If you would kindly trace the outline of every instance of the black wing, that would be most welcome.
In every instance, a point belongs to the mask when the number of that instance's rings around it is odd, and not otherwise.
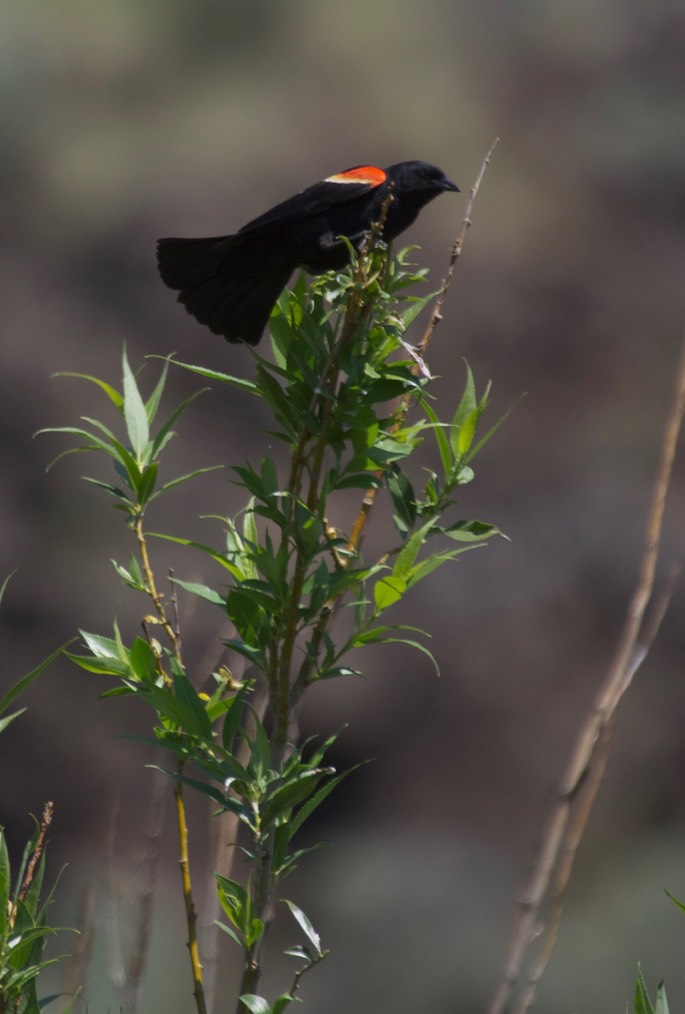
[[[345,182],[336,182],[325,180],[315,184],[282,202],[241,228],[240,233],[254,233],[270,230],[275,226],[282,227],[324,213],[335,207],[378,189],[383,183]]]

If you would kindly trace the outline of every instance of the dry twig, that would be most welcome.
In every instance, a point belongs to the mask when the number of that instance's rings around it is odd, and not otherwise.
[[[24,902],[33,883],[39,863],[45,847],[47,833],[52,820],[55,805],[49,801],[45,803],[38,827],[38,833],[25,870],[21,886],[18,893],[18,901]]]
[[[617,709],[635,674],[649,652],[669,603],[676,579],[675,569],[649,611],[653,596],[666,499],[685,408],[685,340],[674,388],[673,402],[665,425],[658,468],[652,491],[639,574],[613,661],[592,707],[581,728],[544,829],[541,849],[530,880],[521,897],[505,963],[498,986],[488,1009],[488,1014],[501,1014],[510,1009],[510,1002],[520,980],[524,963],[534,942],[538,942],[537,952],[531,961],[527,979],[514,1010],[515,1014],[525,1014],[534,1003],[537,987],[553,952],[573,863],[597,792],[601,783],[610,751]],[[546,924],[540,924],[543,907],[546,911]]]
[[[422,338],[417,347],[418,356],[423,359],[436,327],[442,319],[442,308],[452,281],[455,268],[462,251],[468,230],[471,225],[471,216],[475,200],[487,168],[500,139],[496,137],[482,163],[475,181],[469,193],[461,228],[454,242],[452,249],[447,271],[438,294],[430,321]]]

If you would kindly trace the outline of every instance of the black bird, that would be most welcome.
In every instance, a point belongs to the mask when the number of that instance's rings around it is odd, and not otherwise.
[[[358,250],[373,223],[378,220],[390,187],[393,195],[383,229],[383,239],[390,242],[412,224],[423,206],[443,192],[460,189],[439,167],[420,161],[405,161],[384,169],[374,166],[357,166],[327,178],[298,193],[242,227],[235,235],[195,239],[163,238],[157,244],[158,269],[163,282],[171,289],[180,290],[178,299],[197,320],[231,342],[258,344],[273,306],[294,270],[301,266],[314,275],[345,266],[349,252],[340,237],[345,236]]]

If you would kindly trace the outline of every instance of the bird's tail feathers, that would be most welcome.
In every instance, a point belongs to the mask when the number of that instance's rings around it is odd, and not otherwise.
[[[157,257],[160,275],[167,286],[180,291],[178,299],[197,320],[231,342],[242,341],[256,345],[262,334],[273,306],[292,273],[294,266],[272,257],[275,251],[264,248],[264,239],[256,242],[252,237],[230,236],[193,239],[165,238],[157,242]]]
[[[255,270],[249,275],[228,277],[217,275],[198,285],[181,290],[178,298],[190,314],[216,334],[222,335],[230,342],[242,341],[254,346],[258,343],[265,328],[272,309],[282,290],[288,281],[293,269],[289,268]]]
[[[157,241],[157,259],[159,271],[163,281],[169,288],[178,289],[199,285],[208,280],[217,272],[230,255],[233,236],[185,239],[177,238],[164,238]]]

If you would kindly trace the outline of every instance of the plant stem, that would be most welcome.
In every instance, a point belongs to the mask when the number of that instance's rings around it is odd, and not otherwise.
[[[169,639],[175,654],[180,663],[180,646],[177,632],[168,620],[162,596],[157,590],[155,578],[150,561],[146,538],[143,528],[143,515],[142,510],[134,519],[133,527],[140,551],[143,572],[147,584],[148,594],[153,603],[158,619]]]
[[[174,794],[179,843],[179,862],[188,936],[188,948],[194,987],[193,992],[195,999],[197,1014],[207,1014],[202,977],[202,966],[199,953],[197,934],[197,916],[193,897],[188,842],[188,828],[182,780],[178,777],[175,783]],[[158,620],[170,641],[174,655],[178,663],[182,667],[181,643],[179,633],[170,622],[165,609],[163,598],[157,589],[154,573],[150,560],[143,524],[143,513],[142,508],[134,519],[133,525],[140,552],[142,567],[149,596],[153,603]],[[169,687],[172,683],[171,679],[164,669],[160,657],[158,663],[161,672]],[[183,771],[183,761],[179,760],[176,774],[181,775]]]
[[[174,792],[179,839],[179,864],[181,873],[183,894],[188,932],[188,944],[194,988],[193,993],[198,1014],[207,1014],[202,977],[202,967],[199,954],[197,935],[197,916],[193,899],[189,860],[188,837],[188,829],[183,794],[183,786],[180,780],[176,780]],[[177,770],[180,776],[183,765],[179,762]]]

